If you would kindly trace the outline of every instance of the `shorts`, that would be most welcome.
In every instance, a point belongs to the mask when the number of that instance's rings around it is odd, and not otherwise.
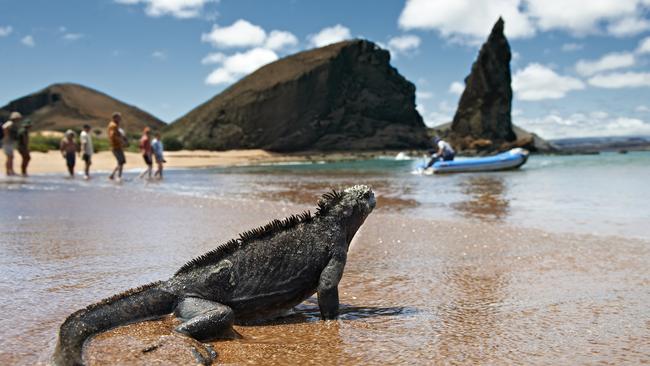
[[[151,155],[147,154],[144,154],[142,155],[144,160],[147,166],[148,165],[152,165],[152,162]]]
[[[155,154],[155,159],[157,164],[159,164],[166,163],[166,162],[163,158],[162,156],[156,155]]]
[[[123,150],[119,149],[113,149],[112,151],[117,161],[118,165],[124,165],[126,162],[125,156]]]
[[[89,154],[84,153],[82,156],[82,160],[87,164],[91,164],[92,163],[91,159],[91,155]]]
[[[74,167],[76,162],[76,153],[74,152],[66,152],[65,157],[67,166],[70,167]]]
[[[8,143],[4,143],[3,148],[5,155],[9,157],[12,157],[14,152],[14,144],[10,142]]]
[[[18,150],[20,154],[23,159],[24,160],[28,160],[31,158],[29,150],[24,148],[19,148]]]

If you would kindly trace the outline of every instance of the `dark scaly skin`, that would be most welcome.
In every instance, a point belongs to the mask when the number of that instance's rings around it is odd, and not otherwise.
[[[252,230],[210,252],[187,263],[169,280],[154,283],[122,293],[76,312],[67,318],[61,326],[53,360],[57,366],[83,365],[82,352],[84,342],[94,335],[117,326],[166,315],[172,313],[183,321],[175,330],[201,341],[234,337],[232,326],[235,322],[243,322],[279,316],[317,292],[322,320],[337,318],[339,308],[338,285],[343,273],[350,241],[375,206],[375,199],[372,190],[365,186],[355,186],[342,191],[325,194],[318,204],[318,212],[312,216],[308,212],[282,220],[276,220],[263,227]]]

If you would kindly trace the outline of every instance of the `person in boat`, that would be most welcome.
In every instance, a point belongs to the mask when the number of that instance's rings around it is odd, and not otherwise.
[[[435,162],[440,161],[450,161],[454,160],[455,152],[451,145],[447,142],[438,137],[433,139],[434,148],[433,153],[426,167],[428,168],[432,166]]]

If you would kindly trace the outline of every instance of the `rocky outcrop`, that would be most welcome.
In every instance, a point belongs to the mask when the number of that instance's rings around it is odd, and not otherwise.
[[[427,146],[426,128],[415,107],[415,87],[391,66],[388,52],[365,40],[350,40],[295,54],[262,67],[173,123],[166,132],[180,139],[187,148],[218,150],[241,148],[260,148],[274,151],[329,150],[364,150],[418,148]]]
[[[505,151],[515,147],[521,147],[535,153],[561,153],[560,147],[540,137],[536,134],[514,125],[511,125],[516,138],[512,141],[505,141],[495,145],[493,141],[485,138],[474,138],[470,136],[460,137],[456,136],[451,129],[451,122],[430,128],[429,133],[430,137],[437,136],[452,142],[457,150],[463,155],[488,155],[498,151]]]
[[[517,138],[512,128],[511,113],[512,94],[510,65],[511,55],[510,47],[504,33],[504,21],[499,17],[486,42],[481,48],[477,58],[473,65],[470,73],[465,80],[465,89],[461,96],[451,127],[451,140],[460,150],[469,149],[474,140],[490,140],[490,145],[483,141],[481,145],[489,149],[496,150],[505,143],[513,143]]]
[[[140,133],[145,126],[152,128],[162,128],[166,124],[150,114],[93,89],[77,84],[66,83],[64,84],[53,84],[35,93],[16,99],[0,109],[0,121],[6,120],[11,111],[18,111],[33,122],[33,130],[49,130],[64,131],[68,129],[79,130],[85,124],[103,131],[111,117],[112,113],[116,111],[122,113],[125,130],[130,133]]]

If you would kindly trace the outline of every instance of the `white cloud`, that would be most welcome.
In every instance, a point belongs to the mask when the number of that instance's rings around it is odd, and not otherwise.
[[[150,55],[154,58],[160,60],[164,60],[168,57],[167,56],[166,52],[157,50],[159,51],[155,51]]]
[[[626,52],[620,53],[609,53],[596,60],[579,60],[575,66],[577,72],[583,76],[590,76],[600,72],[633,66],[636,62],[634,54]]]
[[[648,30],[650,27],[650,21],[641,18],[633,17],[626,17],[608,25],[607,28],[608,33],[618,37],[623,37],[632,36]]]
[[[210,2],[214,2],[216,0],[115,0],[116,3],[131,5],[142,3],[146,5],[145,11],[147,15],[154,17],[158,17],[166,15],[170,15],[179,18],[192,18],[200,16],[205,5]]]
[[[432,92],[424,91],[416,91],[416,99],[419,100],[425,100],[433,98],[434,94]]]
[[[621,116],[616,116],[610,117],[608,113],[586,115],[581,113],[575,113],[568,116],[564,116],[553,112],[548,115],[534,118],[527,118],[523,117],[517,118],[516,123],[520,126],[545,138],[550,139],[573,137],[594,137],[617,136],[650,135],[650,123],[640,119]]]
[[[265,47],[269,49],[278,51],[286,47],[290,47],[298,45],[298,40],[296,36],[290,32],[286,31],[272,30],[266,39],[265,43]]]
[[[65,33],[62,38],[67,41],[75,41],[80,39],[84,37],[84,35],[80,33]]]
[[[608,117],[609,117],[609,113],[608,113],[604,111],[594,111],[589,114],[592,118],[600,119],[604,119]]]
[[[252,72],[260,67],[265,65],[278,59],[278,55],[273,50],[262,48],[253,48],[253,49],[228,56],[224,56],[220,62],[218,55],[208,61],[220,63],[222,66],[214,70],[205,80],[206,83],[212,85],[228,83],[232,83],[242,76]]]
[[[512,86],[517,98],[521,100],[533,101],[547,99],[559,99],[564,97],[569,91],[584,89],[585,85],[581,80],[572,77],[559,75],[554,71],[548,67],[537,63],[531,63],[523,69],[517,71],[513,77]]]
[[[338,23],[337,25],[330,27],[323,28],[322,30],[315,34],[308,35],[308,39],[311,45],[315,47],[320,47],[345,40],[351,38],[351,34],[350,29]]]
[[[584,47],[584,45],[580,43],[566,43],[562,45],[562,51],[567,52],[577,51],[583,49]]]
[[[13,28],[10,26],[0,26],[0,37],[5,37],[9,35],[13,32]]]
[[[650,37],[647,37],[645,38],[639,42],[639,44],[636,50],[636,52],[641,54],[650,53]]]
[[[243,19],[239,19],[230,26],[220,27],[215,24],[210,33],[206,33],[202,34],[201,40],[211,44],[215,47],[220,48],[247,47],[260,46],[266,41],[266,33],[262,27],[253,24]]]
[[[406,34],[408,35],[404,35],[391,38],[388,42],[388,47],[392,52],[397,53],[407,53],[416,49],[420,46],[421,40],[418,36],[414,35],[410,35]]]
[[[581,1],[551,0],[527,0],[528,7],[527,12],[533,18],[537,20],[538,27],[542,30],[550,30],[554,29],[565,30],[575,35],[582,35],[598,33],[600,24],[607,23],[616,30],[618,26],[612,25],[623,21],[623,19],[636,16],[638,8],[644,5],[642,0],[592,0],[587,4]],[[618,30],[625,28],[619,25]]]
[[[646,72],[625,72],[621,73],[600,74],[592,77],[587,81],[590,85],[603,88],[615,89],[624,88],[650,87],[650,73]]]
[[[33,37],[34,36],[28,35],[21,39],[21,43],[26,46],[29,47],[34,47],[35,45],[35,41]]]
[[[209,85],[228,84],[235,82],[237,79],[234,75],[224,68],[218,68],[209,74],[205,80],[205,83]]]
[[[457,81],[455,81],[450,84],[448,91],[450,93],[458,95],[461,95],[465,89],[465,84]]]
[[[425,125],[432,127],[445,123],[452,121],[453,115],[448,111],[437,110],[435,111],[428,111],[424,105],[417,105],[417,109],[424,121]]]
[[[209,33],[204,33],[201,38],[203,42],[206,42],[217,48],[237,48],[258,47],[263,46],[268,49],[278,51],[286,47],[294,46],[298,44],[298,38],[290,32],[278,30],[272,30],[268,35],[264,29],[243,19],[239,19],[230,26],[221,27],[215,24]]]
[[[650,9],[650,0],[592,0],[588,2],[573,0],[461,0],[407,0],[399,19],[399,26],[403,29],[420,29],[437,30],[445,38],[475,43],[483,40],[498,17],[502,16],[506,22],[505,31],[508,37],[513,39],[533,36],[537,31],[562,30],[578,36],[607,33],[616,36],[631,36],[650,29],[650,21],[644,17]]]
[[[201,63],[205,65],[212,64],[217,64],[221,63],[225,60],[227,56],[225,54],[221,53],[210,53],[202,59]]]
[[[403,29],[426,29],[439,31],[444,38],[469,38],[470,42],[482,41],[487,36],[498,17],[502,16],[507,23],[505,30],[507,36],[514,39],[529,37],[535,35],[535,28],[528,17],[521,10],[524,1],[518,0],[440,0],[436,1],[424,0],[408,0],[399,18],[399,26]]]
[[[645,113],[650,112],[650,107],[649,107],[645,105],[640,105],[635,108],[635,111],[641,113]]]

